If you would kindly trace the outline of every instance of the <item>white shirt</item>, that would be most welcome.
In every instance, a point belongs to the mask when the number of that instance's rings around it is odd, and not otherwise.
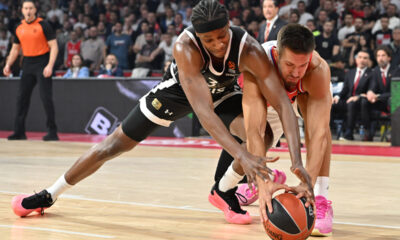
[[[355,28],[353,25],[350,27],[345,26],[339,29],[338,34],[338,40],[343,41],[347,35],[348,34],[355,32]]]
[[[386,78],[387,78],[389,67],[390,69],[390,64],[388,64],[385,69],[380,68],[381,74],[383,71]]]
[[[354,80],[354,82],[355,84],[358,78],[360,74],[361,78],[360,76],[360,80],[367,68],[362,68],[364,69],[357,68],[356,70],[356,74]],[[359,75],[360,70],[361,72]]]
[[[266,26],[267,26],[269,22],[270,24],[269,25],[268,32],[271,32],[272,27],[278,18],[278,15],[277,15],[271,20],[266,20]]]
[[[397,26],[400,26],[400,19],[394,16],[389,19],[389,29],[393,29],[392,30]],[[382,29],[382,27],[380,19],[375,23],[375,24],[372,30],[372,34],[375,34],[375,32]]]
[[[307,12],[303,12],[305,13],[301,14],[299,21],[299,24],[306,25],[307,21],[311,19],[311,20],[314,19],[313,15]]]

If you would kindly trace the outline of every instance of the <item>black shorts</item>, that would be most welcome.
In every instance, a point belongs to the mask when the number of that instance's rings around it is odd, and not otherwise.
[[[126,135],[134,140],[139,142],[143,140],[155,130],[159,126],[168,127],[172,122],[185,116],[193,111],[180,85],[173,79],[172,79],[161,82],[140,99],[139,103],[128,115],[122,122],[122,129]],[[242,93],[239,87],[234,87],[229,90],[214,96],[213,95],[214,109],[215,113],[220,117],[224,124],[229,129],[230,124],[236,117],[242,113]]]

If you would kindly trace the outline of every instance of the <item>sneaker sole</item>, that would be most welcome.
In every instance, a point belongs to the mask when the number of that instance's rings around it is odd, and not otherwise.
[[[224,200],[220,197],[214,191],[214,195],[210,193],[208,197],[209,202],[214,206],[224,212],[224,215],[227,222],[235,224],[250,224],[252,221],[252,219],[248,212],[244,215],[240,214],[238,214],[230,210],[228,204],[226,204]]]
[[[331,236],[332,234],[332,232],[324,233],[320,232],[319,230],[314,228],[311,234],[311,236],[320,236],[318,237]]]

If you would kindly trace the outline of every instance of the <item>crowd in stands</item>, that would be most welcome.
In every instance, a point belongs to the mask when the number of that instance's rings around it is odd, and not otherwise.
[[[243,28],[261,43],[272,38],[274,27],[269,28],[267,15],[271,9],[263,1],[271,1],[277,10],[277,16],[272,17],[272,22],[293,23],[303,24],[313,32],[316,40],[316,51],[330,64],[335,97],[334,105],[338,104],[346,112],[344,118],[348,124],[344,138],[353,139],[351,132],[354,127],[355,116],[348,116],[353,108],[370,110],[378,102],[385,102],[376,109],[388,113],[389,102],[387,95],[390,90],[390,78],[399,74],[397,70],[400,63],[400,0],[245,0],[220,0],[229,9],[231,24]],[[191,25],[190,19],[193,6],[199,1],[181,0],[39,0],[38,15],[48,21],[56,32],[59,52],[55,67],[55,71],[63,71],[65,77],[96,76],[100,77],[115,76],[144,77],[163,71],[172,58],[172,47],[178,36],[186,27]],[[20,2],[13,0],[0,0],[0,61],[2,65],[13,40],[13,26],[20,21]],[[352,88],[357,88],[359,75],[366,79],[363,88],[354,92]],[[15,76],[19,75],[18,64],[14,64],[13,72]],[[368,101],[369,105],[357,100],[351,97],[359,97]],[[366,134],[364,138],[370,140],[372,135]],[[369,128],[364,126],[368,134]]]

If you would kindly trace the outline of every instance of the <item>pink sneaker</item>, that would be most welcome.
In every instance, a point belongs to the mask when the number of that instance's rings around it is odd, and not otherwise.
[[[249,205],[255,202],[258,198],[258,193],[253,183],[252,185],[252,189],[248,188],[248,184],[239,184],[237,192],[236,190],[236,195],[239,201],[240,205],[245,206]],[[274,178],[273,180],[274,182],[284,184],[286,180],[286,176],[284,172],[276,169],[273,170],[274,174]]]
[[[319,195],[315,197],[316,215],[317,216],[314,229],[313,230],[311,235],[314,236],[330,236],[332,233],[333,215],[332,202],[328,200],[324,197],[320,195]]]
[[[53,203],[53,201],[50,194],[45,190],[44,190],[39,193],[37,193],[33,195],[18,195],[14,197],[13,198],[11,204],[13,210],[16,215],[22,217],[26,216],[32,212],[35,211],[39,213],[44,214],[44,210],[51,206]]]
[[[225,192],[220,191],[218,188],[219,181],[213,187],[209,195],[208,199],[210,203],[219,209],[224,212],[225,218],[227,222],[235,224],[250,224],[252,221],[252,219],[248,212],[243,210],[240,206],[238,200],[235,195],[237,187],[234,188]]]

